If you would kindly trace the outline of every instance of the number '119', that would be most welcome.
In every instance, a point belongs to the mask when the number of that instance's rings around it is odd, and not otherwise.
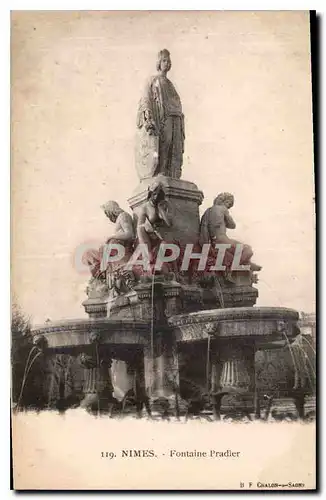
[[[105,451],[107,452],[102,451],[101,453],[101,457],[103,458],[107,458],[112,459],[115,457],[115,453],[113,452],[109,452]]]

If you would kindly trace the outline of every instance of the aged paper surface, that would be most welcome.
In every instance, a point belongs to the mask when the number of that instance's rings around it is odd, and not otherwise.
[[[205,195],[199,208],[201,217],[219,192],[232,192],[235,201],[232,215],[237,223],[234,237],[253,246],[255,260],[264,267],[259,275],[257,307],[286,308],[313,315],[315,310],[315,246],[312,103],[309,12],[61,12],[13,12],[11,37],[12,147],[12,284],[14,296],[22,310],[31,317],[32,326],[76,318],[87,319],[83,304],[89,272],[76,264],[80,249],[90,245],[99,247],[113,232],[113,225],[102,215],[100,205],[115,199],[123,209],[130,213],[128,201],[139,183],[135,166],[136,114],[146,80],[154,73],[158,51],[167,47],[171,54],[172,66],[169,75],[181,98],[185,122],[185,141],[181,179],[194,183]],[[120,419],[92,416],[79,409],[68,409],[64,415],[51,411],[34,412],[30,410],[13,414],[14,488],[20,489],[315,489],[315,422],[281,421],[228,423],[198,419],[161,421],[135,420],[132,416]],[[122,450],[154,450],[148,457],[122,457]],[[177,457],[177,452],[204,452],[207,456]],[[214,452],[231,450],[232,456],[215,456]]]

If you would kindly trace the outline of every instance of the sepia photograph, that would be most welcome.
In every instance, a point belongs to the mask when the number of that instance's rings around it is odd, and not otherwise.
[[[59,11],[11,11],[11,401],[13,481],[14,490],[230,490],[316,490],[316,253],[313,64],[312,49],[317,37],[315,12],[303,11]]]

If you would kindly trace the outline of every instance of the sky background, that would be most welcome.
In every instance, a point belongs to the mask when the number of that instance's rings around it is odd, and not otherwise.
[[[103,242],[114,229],[99,207],[109,199],[115,199],[125,209],[129,209],[127,201],[138,183],[134,162],[134,142],[137,105],[147,78],[155,72],[157,51],[166,47],[171,51],[172,67],[169,75],[181,98],[185,116],[186,132],[183,179],[195,182],[205,197],[200,209],[201,215],[220,191],[231,191],[235,197],[235,207],[231,210],[238,227],[229,235],[252,245],[256,262],[263,266],[258,287],[260,293],[257,305],[290,307],[312,313],[315,307],[315,234],[313,178],[313,146],[310,59],[309,14],[304,12],[15,12],[12,16],[12,127],[12,290],[24,311],[32,317],[33,322],[86,316],[82,304],[89,275],[78,272],[74,263],[76,248],[90,241]]]

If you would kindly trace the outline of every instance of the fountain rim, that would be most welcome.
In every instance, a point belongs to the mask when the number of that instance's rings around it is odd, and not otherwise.
[[[180,324],[205,323],[209,321],[219,321],[260,320],[288,320],[299,321],[299,313],[295,309],[280,307],[254,306],[252,307],[241,307],[217,309],[209,309],[183,314],[171,316],[167,322],[172,326],[177,326]]]
[[[51,334],[60,331],[74,330],[85,331],[90,331],[98,329],[106,329],[110,327],[118,329],[124,328],[128,330],[133,329],[147,330],[150,322],[143,320],[134,320],[130,319],[126,320],[103,317],[104,318],[98,318],[72,319],[60,320],[36,325],[31,328],[32,335],[42,334],[46,333]]]

